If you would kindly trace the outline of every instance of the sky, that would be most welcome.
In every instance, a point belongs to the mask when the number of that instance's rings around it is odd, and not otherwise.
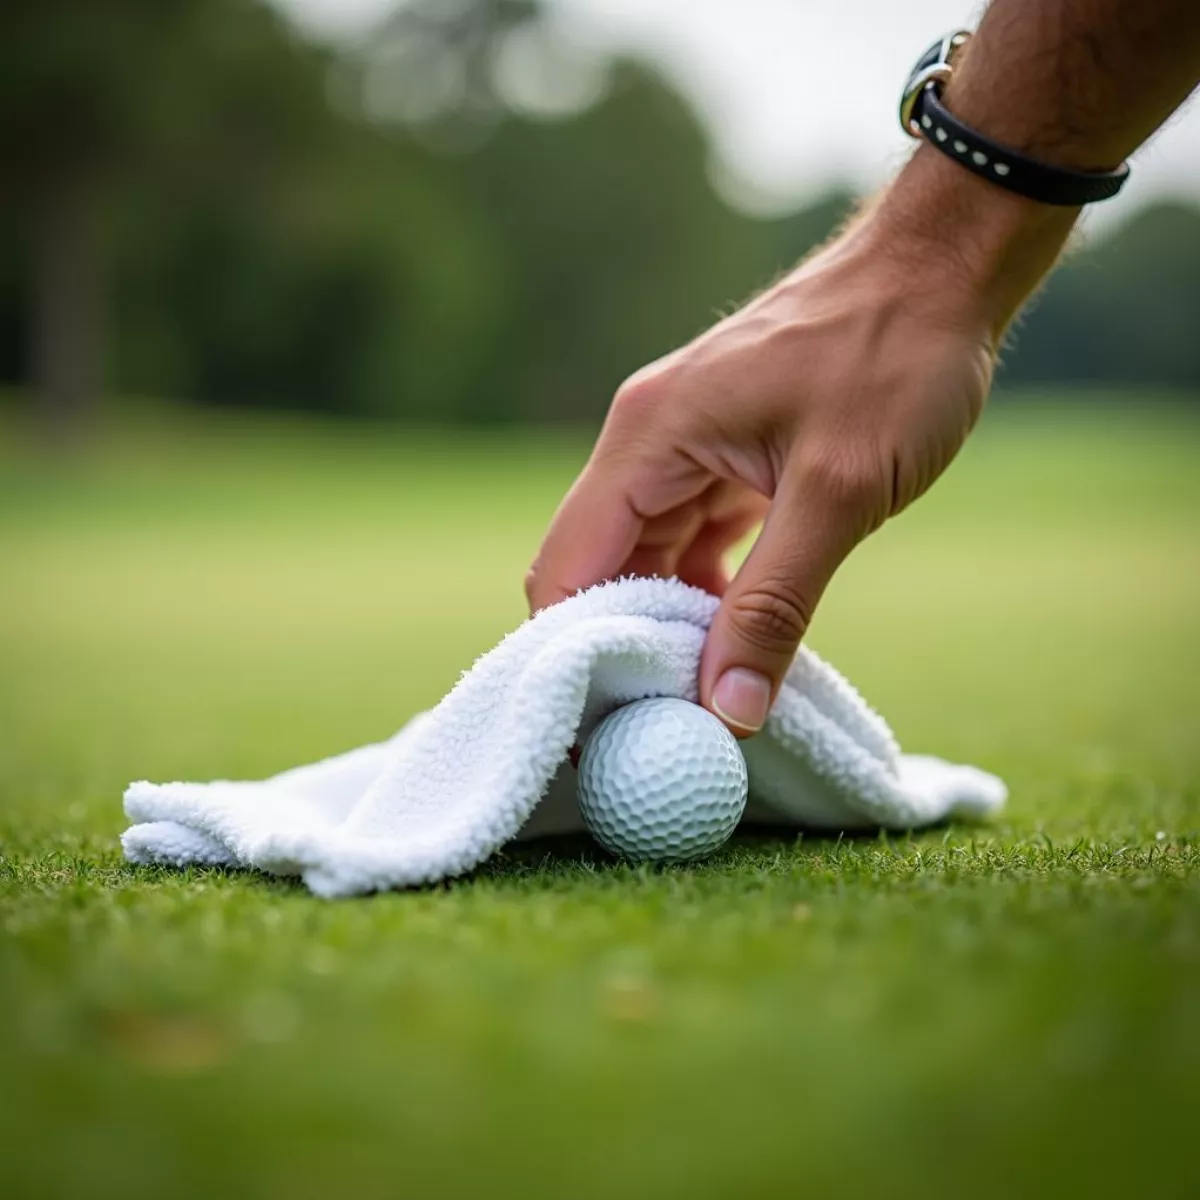
[[[653,61],[690,99],[712,131],[715,153],[714,176],[723,192],[744,207],[765,212],[782,210],[813,198],[840,181],[862,190],[882,182],[903,160],[911,144],[900,131],[895,114],[899,90],[913,61],[941,32],[974,25],[982,4],[955,0],[545,0],[561,32],[586,51],[631,53]],[[1096,207],[1095,217],[1105,224],[1158,195],[1184,195],[1200,202],[1200,96],[1133,159],[1133,175],[1120,197]],[[276,0],[307,26],[325,34],[355,36],[395,5],[393,0]]]

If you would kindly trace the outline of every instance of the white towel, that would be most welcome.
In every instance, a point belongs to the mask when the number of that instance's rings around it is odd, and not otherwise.
[[[483,656],[436,708],[413,719],[390,740],[254,782],[132,784],[125,794],[125,811],[133,823],[121,839],[128,859],[141,864],[223,864],[300,877],[315,894],[330,897],[429,883],[469,871],[514,837],[582,829],[568,754],[607,712],[634,699],[663,695],[695,700],[699,655],[718,601],[675,580],[628,579],[589,590],[536,615]],[[751,783],[747,817],[821,830],[909,829],[956,817],[981,817],[999,808],[1007,795],[1002,781],[977,769],[901,753],[889,727],[836,671],[804,647],[790,669],[763,732],[743,744]]]

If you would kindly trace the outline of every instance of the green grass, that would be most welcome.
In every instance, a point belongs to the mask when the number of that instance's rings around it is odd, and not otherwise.
[[[427,890],[328,904],[287,882],[236,873],[132,869],[119,859],[120,793],[128,779],[257,776],[388,734],[522,617],[520,577],[583,445],[549,438],[466,439],[230,418],[146,419],[114,435],[88,460],[50,469],[8,429],[0,437],[0,1188],[2,1196],[652,1196],[1198,1194],[1195,1122],[1200,1060],[1200,553],[1200,421],[1133,403],[1094,414],[1062,408],[997,410],[941,487],[854,557],[827,598],[811,640],[883,710],[907,746],[979,763],[1009,779],[1012,804],[997,824],[876,841],[743,837],[706,865],[656,870],[617,866],[579,841],[508,852],[466,880]]]

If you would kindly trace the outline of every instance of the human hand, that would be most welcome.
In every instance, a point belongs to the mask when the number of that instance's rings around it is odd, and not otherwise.
[[[927,242],[885,201],[781,282],[683,348],[636,373],[618,392],[590,460],[557,512],[527,581],[527,598],[535,611],[602,580],[624,574],[676,576],[723,598],[703,648],[699,684],[701,701],[741,737],[759,730],[833,572],[859,541],[923,493],[949,464],[978,418],[989,389],[996,343],[1015,306],[1052,260],[1062,239],[1039,226],[1038,246],[1053,246],[1040,266],[1030,252],[1018,264],[1033,279],[1023,291],[1013,283],[1013,234],[977,265],[956,261],[944,244]],[[724,553],[765,518],[762,531],[736,578],[727,577]],[[1039,217],[991,222],[1028,233]],[[1011,208],[1013,198],[985,184],[987,201]],[[993,263],[1008,265],[1001,286],[992,287]]]

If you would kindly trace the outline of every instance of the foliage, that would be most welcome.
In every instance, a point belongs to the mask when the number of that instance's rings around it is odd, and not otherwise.
[[[471,424],[597,422],[623,376],[690,337],[827,237],[851,208],[851,197],[838,193],[780,220],[757,220],[730,210],[710,185],[708,135],[684,99],[644,62],[608,63],[593,91],[537,4],[524,0],[409,1],[358,51],[313,46],[260,0],[174,0],[147,8],[130,0],[76,0],[49,7],[16,0],[0,13],[0,136],[13,219],[0,228],[0,379],[42,383],[30,346],[49,345],[49,363],[84,339],[68,318],[86,310],[86,294],[38,308],[39,277],[62,289],[63,263],[37,263],[65,235],[88,247],[87,223],[50,203],[67,180],[88,177],[73,203],[103,211],[104,245],[75,274],[100,277],[106,304],[87,319],[107,332],[105,381],[109,392],[163,395],[223,406],[275,407]],[[1070,259],[1026,321],[1002,376],[1011,382],[1080,380],[1197,386],[1200,364],[1188,321],[1200,302],[1200,209],[1153,207]],[[575,82],[581,105],[540,110],[512,94],[497,66],[519,38],[525,74]],[[37,323],[68,321],[48,344]]]
[[[1067,259],[1030,315],[1019,338],[1007,378],[1015,382],[1045,382],[1049,381],[1131,383],[1157,382],[1194,390],[1200,380],[1200,341],[1195,334],[1200,305],[1200,209],[1180,202],[1161,202],[1138,211],[1120,230]]]

